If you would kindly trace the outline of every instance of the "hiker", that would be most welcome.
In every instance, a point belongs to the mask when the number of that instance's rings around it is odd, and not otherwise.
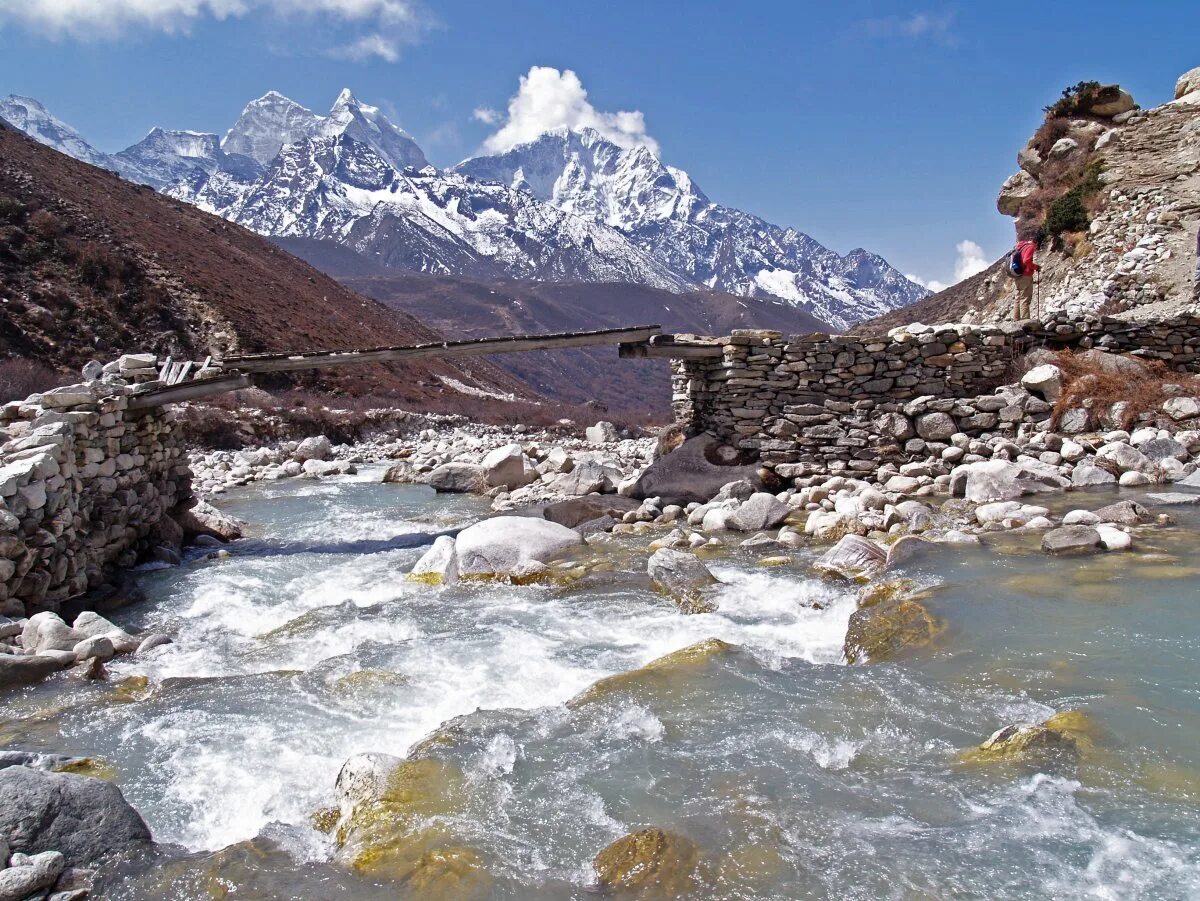
[[[1014,278],[1016,291],[1013,314],[1013,321],[1022,321],[1030,318],[1035,276],[1041,267],[1035,262],[1035,254],[1044,241],[1044,231],[1038,229],[1019,242],[1011,253],[1009,260],[1009,274]]]

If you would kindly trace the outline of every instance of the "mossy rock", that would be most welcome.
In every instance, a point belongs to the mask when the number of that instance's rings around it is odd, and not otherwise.
[[[674,898],[691,894],[699,888],[698,871],[701,857],[699,848],[687,838],[658,828],[646,828],[622,837],[605,848],[593,859],[593,866],[601,889],[605,891],[638,891],[640,897]]]
[[[134,675],[126,678],[117,683],[112,698],[119,703],[130,703],[147,699],[153,695],[155,690],[148,677],[143,675]]]
[[[321,833],[328,834],[332,833],[337,826],[341,815],[339,808],[335,807],[323,807],[313,811],[310,815],[310,821],[314,829]]]
[[[387,773],[380,791],[355,803],[349,811],[344,811],[336,830],[335,842],[344,860],[355,870],[374,878],[405,879],[410,877],[421,858],[429,852],[456,846],[454,839],[435,823],[437,819],[461,813],[467,800],[463,774],[456,765],[442,760],[424,758],[405,760]]]
[[[91,757],[83,757],[74,759],[55,767],[55,772],[67,773],[110,781],[115,781],[117,777],[116,769],[110,764],[102,759]]]
[[[731,654],[737,650],[737,646],[714,638],[710,638],[651,661],[642,667],[602,679],[568,702],[567,706],[573,709],[586,704],[603,700],[616,693],[624,691],[633,691],[644,688],[654,691],[669,690],[681,681],[685,682],[716,659]]]
[[[407,685],[410,681],[408,677],[402,674],[391,671],[367,668],[349,673],[336,679],[331,683],[330,688],[334,693],[346,695],[379,690],[389,690]]]
[[[1080,711],[1063,711],[1038,724],[1013,724],[999,729],[980,745],[959,755],[964,762],[978,764],[1009,762],[1025,762],[1043,764],[1076,764],[1083,752],[1091,746],[1094,729],[1089,718]]]
[[[893,596],[878,600],[856,611],[850,618],[843,650],[848,663],[879,662],[888,659],[906,648],[930,642],[941,630],[941,625],[916,598],[905,596]]]
[[[860,592],[857,599],[857,608],[862,610],[905,597],[915,597],[916,583],[910,578],[899,578],[882,581],[874,582],[864,587]]]

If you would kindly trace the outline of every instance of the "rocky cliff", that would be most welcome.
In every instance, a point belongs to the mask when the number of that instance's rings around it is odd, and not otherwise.
[[[1200,226],[1200,69],[1194,69],[1179,78],[1172,102],[1143,111],[1119,87],[1082,83],[1067,91],[1062,99],[1047,109],[1046,120],[1017,155],[1018,172],[1004,182],[996,204],[1000,212],[1013,217],[1018,233],[1042,227],[1049,235],[1041,254],[1040,311],[1065,311],[1075,316],[1095,311],[1132,318],[1170,315],[1190,306],[1197,231]],[[871,321],[867,331],[913,322],[988,321],[1006,317],[1011,311],[1012,285],[999,263],[986,271],[906,309]]]

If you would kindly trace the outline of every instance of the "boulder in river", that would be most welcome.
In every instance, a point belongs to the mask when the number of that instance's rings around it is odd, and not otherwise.
[[[604,848],[592,862],[601,892],[652,892],[654,897],[670,898],[689,897],[701,888],[699,874],[701,856],[699,848],[687,838],[653,826],[625,835]]]
[[[939,625],[918,598],[912,595],[913,584],[906,579],[870,586],[859,599],[859,608],[850,618],[842,651],[848,663],[880,662],[893,656],[906,647],[929,642],[939,632]]]
[[[35,683],[65,668],[64,662],[56,656],[44,654],[24,655],[0,654],[0,690],[7,688]]]
[[[980,745],[963,753],[961,759],[973,763],[992,763],[1006,761],[1023,761],[1040,764],[1053,763],[1073,763],[1077,761],[1081,751],[1089,742],[1086,735],[1088,724],[1085,715],[1078,711],[1065,711],[1051,717],[1043,723],[1028,723],[1012,724],[999,729]]]
[[[857,535],[849,534],[844,536],[820,558],[812,566],[824,575],[839,577],[852,580],[867,577],[883,568],[887,559],[887,552],[875,542]]]
[[[205,501],[197,499],[191,507],[177,509],[174,515],[177,523],[182,527],[187,541],[192,542],[197,536],[206,535],[225,543],[242,538],[242,523],[226,515]]]
[[[425,476],[425,482],[439,493],[466,493],[482,491],[486,486],[485,471],[482,466],[476,464],[453,462],[437,466]]]
[[[432,546],[418,561],[408,575],[408,580],[433,585],[450,585],[458,582],[458,569],[455,538],[444,535],[437,538]]]
[[[53,887],[66,867],[66,862],[62,854],[56,851],[48,851],[27,856],[19,854],[13,856],[13,863],[0,871],[0,901],[19,901],[31,897],[43,898],[45,892]]]
[[[99,779],[64,773],[46,772],[23,766],[11,766],[0,770],[0,795],[5,801],[0,807],[0,840],[7,841],[12,850],[32,855],[52,850],[61,852],[69,866],[87,866],[110,855],[151,847],[151,834],[142,818],[126,801],[117,785]]]
[[[1102,549],[1102,539],[1098,530],[1092,526],[1080,524],[1063,526],[1049,531],[1043,536],[1041,547],[1045,552],[1057,555],[1082,555],[1094,553]]]
[[[458,899],[486,897],[492,881],[482,866],[482,854],[457,842],[451,830],[438,821],[461,813],[468,796],[462,771],[452,762],[425,758],[405,759],[375,753],[353,756],[343,765],[336,782],[340,812],[333,836],[338,859],[368,878],[393,880],[402,884],[412,897]]]
[[[492,450],[484,457],[481,463],[485,483],[489,487],[502,487],[511,491],[530,483],[537,478],[537,473],[531,469],[527,470],[525,457],[520,444],[512,443]]]
[[[632,490],[632,496],[639,499],[659,496],[663,504],[705,503],[711,499],[728,483],[741,480],[750,481],[756,488],[762,485],[757,466],[741,463],[741,456],[736,449],[728,447],[710,435],[700,435],[684,441],[678,448],[656,460],[642,472]]]
[[[546,564],[583,545],[583,538],[578,532],[548,520],[517,516],[501,516],[481,521],[465,529],[458,535],[455,545],[459,575],[466,577],[508,576],[520,572],[522,565],[532,562]]]
[[[712,596],[714,588],[720,584],[703,562],[692,553],[668,548],[660,548],[648,559],[647,572],[656,588],[668,596],[684,614],[689,614],[714,612],[718,606]]]
[[[1124,525],[1135,525],[1153,522],[1156,517],[1142,505],[1130,500],[1122,500],[1093,511],[1097,522]]]

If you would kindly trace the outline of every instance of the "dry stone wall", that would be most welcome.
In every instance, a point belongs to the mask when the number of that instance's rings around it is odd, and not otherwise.
[[[1063,313],[1043,321],[992,325],[907,326],[880,337],[814,335],[789,337],[769,331],[737,331],[725,341],[722,358],[678,361],[674,366],[674,404],[677,421],[691,434],[707,432],[746,451],[756,452],[764,463],[787,475],[847,470],[869,472],[886,462],[900,462],[937,450],[955,433],[973,436],[1015,433],[1022,423],[1039,423],[1050,417],[1051,405],[1024,392],[996,393],[998,386],[1015,379],[1012,361],[1038,347],[1109,350],[1159,361],[1177,371],[1200,372],[1200,315],[1186,315],[1165,321],[1133,322],[1106,317],[1071,318]]]
[[[62,603],[102,584],[114,567],[131,565],[160,542],[160,529],[179,529],[165,515],[191,495],[191,477],[180,427],[170,409],[129,410],[128,403],[143,362],[134,359],[134,369],[95,372],[96,379],[4,405],[0,417],[0,613],[15,617],[58,608]]]

